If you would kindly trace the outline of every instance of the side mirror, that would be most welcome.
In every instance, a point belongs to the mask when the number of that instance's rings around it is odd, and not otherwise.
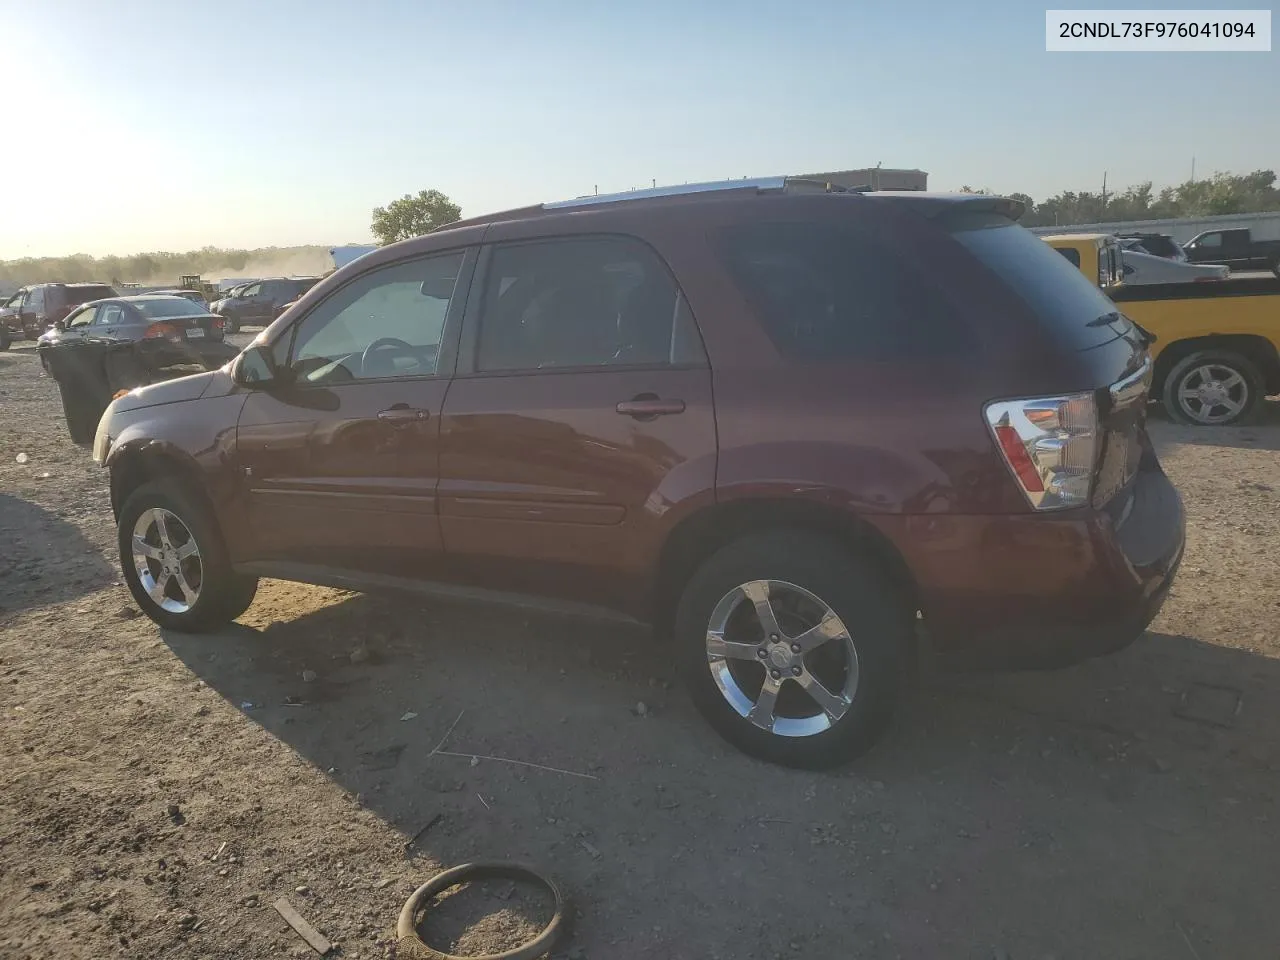
[[[60,320],[54,321],[53,328],[59,331],[63,331],[66,329],[66,325],[65,320]]]
[[[278,366],[269,344],[252,344],[243,351],[237,359],[233,372],[233,378],[237,384],[254,388],[260,388],[287,383],[289,371]]]

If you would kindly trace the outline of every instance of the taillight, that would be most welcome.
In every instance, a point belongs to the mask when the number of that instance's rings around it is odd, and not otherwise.
[[[986,419],[1004,459],[1031,505],[1038,510],[1064,509],[1088,504],[1100,444],[1097,406],[1092,392],[1064,396],[993,402],[985,407]]]
[[[222,317],[216,317],[211,320],[211,329],[220,330],[224,329],[225,321]]]
[[[170,339],[181,339],[181,332],[179,328],[171,323],[161,321],[150,324],[145,330],[143,336],[144,339],[157,339],[161,338]]]

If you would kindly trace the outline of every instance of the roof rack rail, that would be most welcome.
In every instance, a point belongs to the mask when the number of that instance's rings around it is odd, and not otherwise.
[[[443,231],[503,221],[528,219],[544,213],[593,207],[622,202],[734,191],[754,191],[758,193],[802,192],[823,193],[867,193],[875,189],[869,186],[844,187],[821,180],[788,176],[716,181],[648,188],[609,194],[586,195],[568,200],[549,202],[467,218],[435,229]]]
[[[581,207],[625,201],[725,191],[752,190],[759,192],[778,192],[811,190],[815,192],[837,193],[842,192],[865,192],[868,188],[855,188],[851,190],[822,181],[797,177],[777,176],[775,177],[715,181],[641,189],[616,193],[584,196],[568,200],[544,203],[540,206],[547,210]]]

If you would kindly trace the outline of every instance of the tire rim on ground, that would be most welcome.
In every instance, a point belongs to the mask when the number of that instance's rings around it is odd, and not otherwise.
[[[1219,363],[1210,362],[1194,367],[1185,374],[1178,385],[1177,400],[1182,411],[1193,421],[1203,424],[1215,424],[1227,422],[1239,416],[1248,405],[1250,398],[1250,389],[1247,379],[1232,367]]]
[[[763,731],[786,737],[805,737],[823,733],[840,721],[851,706],[859,684],[859,659],[851,634],[829,605],[803,587],[781,580],[755,580],[737,586],[723,596],[709,618],[706,637],[706,656],[714,681],[728,704],[736,713]]]
[[[417,889],[404,904],[397,922],[397,944],[409,943],[414,951],[409,955],[439,960],[531,960],[549,953],[565,929],[565,901],[559,888],[552,879],[526,865],[504,861],[481,861],[457,866],[441,872]],[[531,882],[544,887],[552,894],[554,903],[552,916],[547,924],[535,938],[517,948],[497,954],[463,957],[439,952],[425,944],[417,934],[419,919],[429,901],[445,890],[463,883],[487,878],[498,878]]]
[[[142,512],[134,524],[131,541],[132,560],[141,586],[155,604],[167,612],[179,614],[188,612],[198,601],[203,580],[203,566],[198,544],[188,527],[172,512],[160,507],[152,507]]]

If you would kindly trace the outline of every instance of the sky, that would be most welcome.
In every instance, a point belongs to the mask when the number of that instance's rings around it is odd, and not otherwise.
[[[367,241],[372,208],[411,191],[439,188],[472,215],[549,200],[658,184],[882,166],[925,169],[931,189],[981,188],[1043,197],[1068,189],[1112,189],[1148,179],[1165,186],[1212,172],[1280,167],[1280,53],[1046,53],[1045,6],[1024,0],[771,3],[711,0],[362,0],[125,0],[0,0],[0,42],[5,50],[0,102],[8,132],[0,158],[0,258]],[[1199,1],[1197,9],[1247,6]]]

